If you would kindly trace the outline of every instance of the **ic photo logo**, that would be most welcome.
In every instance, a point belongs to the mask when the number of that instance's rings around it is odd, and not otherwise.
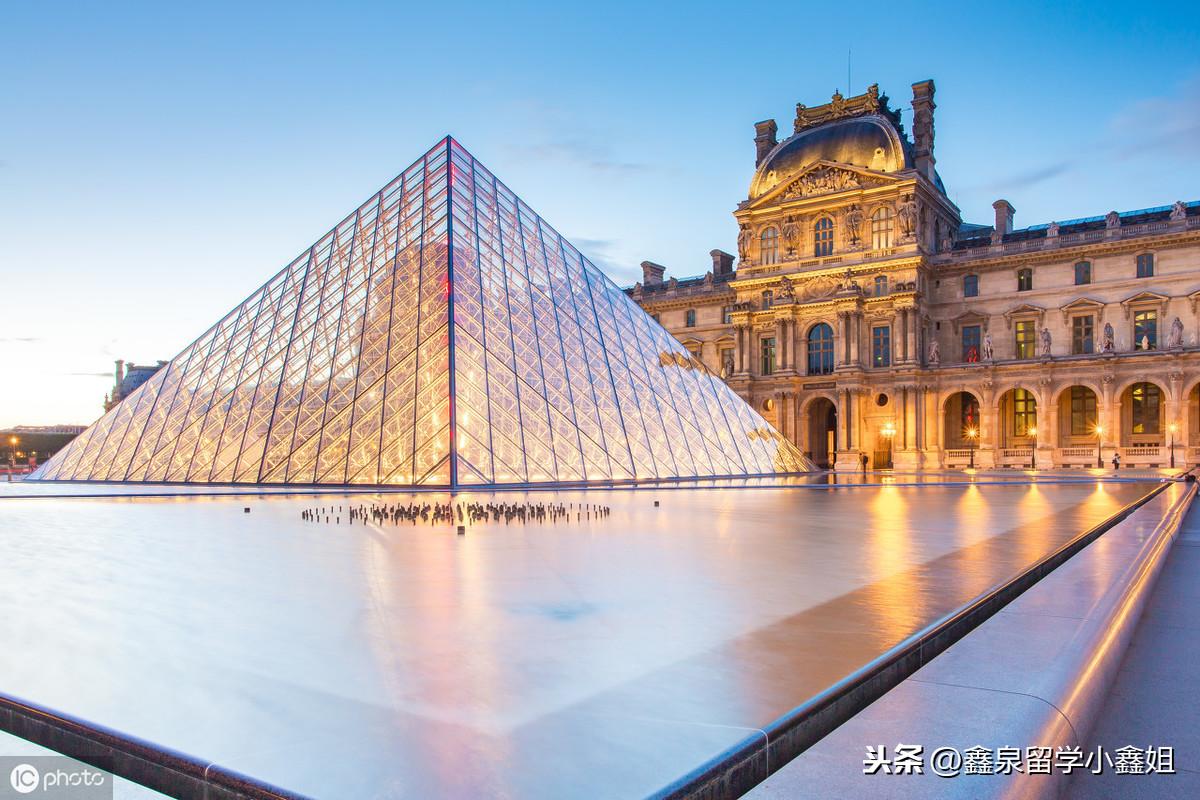
[[[0,800],[8,798],[29,797],[39,800],[112,800],[114,792],[113,782],[106,772],[65,756],[38,756],[8,757],[0,756]],[[5,784],[3,776],[9,778]]]
[[[10,784],[15,791],[20,794],[29,794],[39,789],[41,776],[37,768],[27,763],[15,765],[10,774]]]

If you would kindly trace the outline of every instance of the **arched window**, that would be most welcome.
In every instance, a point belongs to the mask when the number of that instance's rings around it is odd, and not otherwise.
[[[834,224],[831,218],[823,217],[814,224],[814,257],[820,257],[832,255],[834,242]]]
[[[766,265],[777,263],[778,255],[778,230],[773,226],[769,226],[762,231],[760,235],[760,263]]]
[[[889,289],[887,276],[877,276],[874,280],[874,293],[876,297],[887,296]]]
[[[1075,285],[1084,285],[1092,283],[1092,267],[1090,262],[1086,261],[1079,261],[1074,266],[1074,281]]]
[[[773,303],[773,291],[768,289],[763,291],[761,295],[762,302],[761,309],[768,309],[772,307]]]
[[[1156,384],[1143,382],[1134,384],[1131,388],[1132,409],[1132,433],[1157,435],[1159,431],[1159,418],[1162,399],[1160,389]]]
[[[685,313],[685,327],[691,328],[696,326],[696,309],[687,309]]]
[[[1030,291],[1033,287],[1033,276],[1031,268],[1022,268],[1017,273],[1017,291]]]
[[[1036,398],[1028,390],[1021,388],[1013,389],[1011,412],[1011,423],[1013,436],[1024,437],[1033,436],[1031,432],[1036,426]]]
[[[964,297],[973,297],[978,296],[978,275],[968,274],[963,277],[963,293]]]
[[[831,326],[826,323],[819,323],[809,330],[807,340],[807,371],[809,375],[830,374],[834,371],[834,353],[833,332]]]
[[[872,249],[881,249],[891,247],[893,230],[893,217],[892,210],[887,207],[881,207],[873,213],[871,219]]]

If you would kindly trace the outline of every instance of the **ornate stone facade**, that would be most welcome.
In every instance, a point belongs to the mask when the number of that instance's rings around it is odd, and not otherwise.
[[[864,455],[871,466],[1093,466],[1119,455],[1123,466],[1200,463],[1200,201],[1013,229],[1014,207],[998,199],[993,225],[964,224],[934,168],[934,85],[925,81],[913,85],[914,131],[910,140],[879,88],[817,107],[798,106],[793,137],[777,142],[774,120],[756,124],[756,167],[748,197],[734,212],[739,226],[737,270],[729,255],[713,250],[714,270],[704,277],[668,280],[651,269],[630,294],[707,365],[816,461],[843,469],[859,469]]]

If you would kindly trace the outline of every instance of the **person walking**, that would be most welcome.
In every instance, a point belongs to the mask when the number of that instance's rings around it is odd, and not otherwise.
[[[1119,453],[1114,453],[1112,460],[1112,463],[1114,471],[1119,470],[1120,466],[1120,458]]]
[[[869,460],[867,454],[864,452],[860,454],[860,459],[862,471],[864,475],[867,470]]]

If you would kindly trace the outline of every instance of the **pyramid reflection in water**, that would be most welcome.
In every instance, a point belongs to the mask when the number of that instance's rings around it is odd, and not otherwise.
[[[343,484],[450,486],[619,481],[767,474],[812,469],[804,457],[585,258],[453,140],[448,137],[331,231],[32,475],[33,479],[212,483]]]

